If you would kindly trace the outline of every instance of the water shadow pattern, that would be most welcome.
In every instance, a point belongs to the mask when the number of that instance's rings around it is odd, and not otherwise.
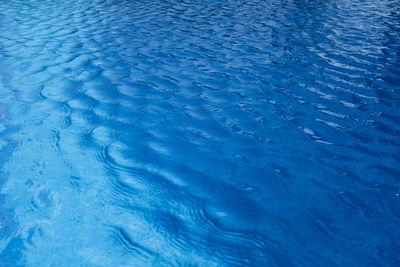
[[[371,1],[239,0],[162,0],[158,1],[138,0],[3,0],[0,6],[0,266],[395,266],[400,265],[399,249],[400,245],[400,4],[394,0]]]

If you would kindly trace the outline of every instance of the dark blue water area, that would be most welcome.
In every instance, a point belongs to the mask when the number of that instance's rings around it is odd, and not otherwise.
[[[2,0],[0,4],[0,266],[400,266],[400,3],[396,0],[309,0],[159,0]]]

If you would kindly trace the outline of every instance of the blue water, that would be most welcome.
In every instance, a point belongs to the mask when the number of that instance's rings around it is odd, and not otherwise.
[[[1,0],[0,5],[0,266],[322,266],[400,266],[400,3],[396,0],[309,0],[159,0]]]

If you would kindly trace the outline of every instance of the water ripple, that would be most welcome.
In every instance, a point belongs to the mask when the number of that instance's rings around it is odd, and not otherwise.
[[[205,266],[400,266],[398,249],[400,185],[400,81],[400,7],[395,0],[372,1],[238,0],[206,1],[54,0],[4,0],[0,7],[0,266]]]

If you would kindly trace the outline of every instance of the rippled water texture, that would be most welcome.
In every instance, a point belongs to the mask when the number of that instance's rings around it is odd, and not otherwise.
[[[322,266],[400,266],[400,3],[396,0],[314,0],[183,0],[1,0],[0,8],[0,266]]]

